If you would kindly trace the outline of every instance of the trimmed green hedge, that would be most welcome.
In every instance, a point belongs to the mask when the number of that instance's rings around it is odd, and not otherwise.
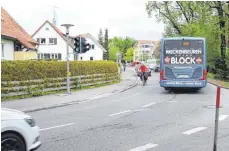
[[[30,60],[26,61],[2,61],[1,63],[1,67],[2,81],[21,81],[39,79],[53,78],[66,77],[66,62],[50,61],[43,61]],[[71,76],[86,75],[94,74],[107,73],[117,73],[118,71],[117,64],[111,61],[71,61],[70,64],[70,68]]]
[[[1,73],[2,74],[1,89],[2,99],[5,100],[13,98],[18,98],[39,96],[43,95],[57,92],[62,91],[66,88],[66,62],[50,61],[41,61],[31,60],[29,61],[2,61],[1,64],[2,68]],[[120,76],[118,73],[118,65],[111,61],[70,61],[71,83],[71,89],[80,89],[86,87],[104,85],[111,83],[117,82],[120,80]]]

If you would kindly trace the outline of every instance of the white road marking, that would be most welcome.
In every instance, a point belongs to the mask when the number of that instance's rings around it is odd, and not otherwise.
[[[182,133],[182,134],[189,135],[190,135],[197,132],[201,131],[205,129],[207,129],[207,127],[198,127],[193,129],[192,129]]]
[[[220,115],[219,117],[219,121],[222,121],[226,119],[229,115]]]
[[[148,149],[154,148],[155,147],[159,145],[156,144],[151,143],[147,144],[143,146],[138,147],[130,150],[128,151],[144,151]]]
[[[111,114],[108,116],[113,116],[121,114],[130,112],[132,110],[125,110],[127,111],[118,112],[118,113]]]
[[[73,125],[76,123],[70,123],[68,124],[60,125],[46,128],[40,129],[40,131],[43,131],[51,129],[63,127]]]
[[[167,101],[170,103],[176,103],[178,101]]]
[[[144,108],[151,106],[157,103],[155,102],[142,106]]]

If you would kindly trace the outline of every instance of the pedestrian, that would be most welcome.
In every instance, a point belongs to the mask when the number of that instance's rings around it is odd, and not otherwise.
[[[123,69],[125,73],[126,67],[126,62],[123,63]]]

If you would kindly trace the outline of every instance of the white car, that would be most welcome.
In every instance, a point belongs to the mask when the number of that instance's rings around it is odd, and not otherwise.
[[[35,123],[34,119],[33,119],[28,115],[23,112],[15,110],[3,108],[1,108],[1,151],[33,151],[37,149],[41,146],[41,142],[39,140],[40,135],[39,132],[39,128]]]

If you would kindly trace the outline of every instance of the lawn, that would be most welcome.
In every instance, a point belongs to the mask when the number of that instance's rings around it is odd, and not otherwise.
[[[225,80],[215,79],[215,78],[214,74],[210,73],[208,73],[208,82],[221,87],[228,88],[229,90],[229,80]]]

